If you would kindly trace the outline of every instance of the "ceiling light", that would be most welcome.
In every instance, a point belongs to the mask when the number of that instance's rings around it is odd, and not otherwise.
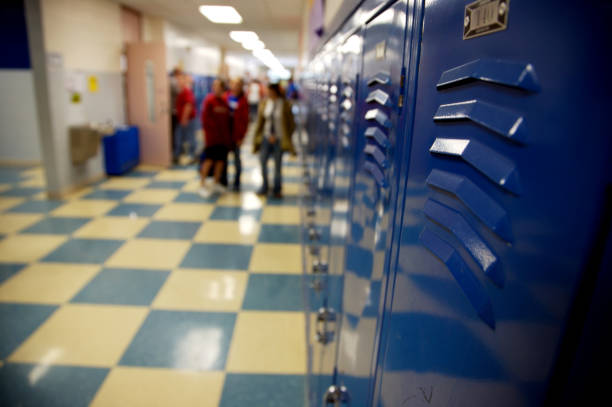
[[[258,40],[253,40],[255,41],[244,41],[243,40],[242,45],[245,49],[250,50],[264,49],[265,45],[262,41]]]
[[[231,39],[237,42],[241,43],[247,41],[254,41],[259,40],[258,36],[255,32],[251,31],[230,31],[229,35],[230,35]]]
[[[213,23],[230,24],[240,24],[243,20],[241,16],[234,7],[230,6],[209,6],[203,5],[199,7],[200,14],[202,14]]]

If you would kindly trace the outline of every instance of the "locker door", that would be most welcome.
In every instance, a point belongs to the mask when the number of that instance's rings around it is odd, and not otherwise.
[[[402,137],[396,130],[401,121],[400,96],[407,0],[400,0],[381,12],[364,27],[362,66],[355,114],[359,124],[353,147],[354,166],[352,170],[354,178],[350,201],[349,234],[347,240],[344,269],[342,310],[338,317],[340,331],[337,343],[336,377],[333,384],[339,387],[345,386],[351,398],[351,406],[367,406],[372,380],[372,367],[376,357],[379,310],[385,282],[386,249],[388,238],[387,231],[393,220],[396,195],[399,165],[395,152],[401,151]]]
[[[335,347],[331,346],[335,334],[331,317],[338,307],[340,293],[339,275],[330,273],[329,266],[329,255],[331,211],[334,192],[334,177],[337,159],[336,146],[337,130],[339,118],[339,92],[338,85],[340,73],[330,69],[339,63],[340,57],[335,51],[323,55],[321,59],[320,93],[314,108],[319,110],[320,118],[317,128],[315,147],[315,164],[312,169],[313,175],[305,216],[306,224],[305,239],[307,243],[306,278],[305,292],[308,303],[308,315],[310,328],[308,333],[309,355],[308,395],[311,406],[318,406],[321,399],[320,395],[329,384],[335,358]],[[324,322],[323,318],[331,320]]]
[[[588,7],[544,1],[482,1],[475,3],[448,1],[426,1],[412,143],[404,158],[409,163],[395,283],[389,313],[385,314],[381,365],[377,377],[375,397],[379,406],[538,406],[546,400],[559,358],[568,357],[563,338],[580,282],[591,274],[592,251],[604,206],[604,190],[610,182],[610,136],[602,114],[609,102],[610,76],[600,58],[605,47],[608,5],[591,1]],[[489,18],[506,22],[507,29],[463,40],[463,34],[486,26]]]
[[[310,314],[309,354],[310,358],[309,391],[310,405],[321,406],[322,396],[330,384],[335,364],[336,340],[338,336],[336,318],[342,296],[342,275],[344,271],[345,246],[348,223],[349,193],[351,180],[354,139],[356,132],[355,112],[357,79],[360,69],[362,40],[359,33],[355,33],[344,42],[339,44],[334,58],[329,60],[329,67],[341,67],[331,71],[328,95],[328,141],[326,149],[321,149],[328,155],[323,162],[327,162],[327,182],[316,183],[316,201],[310,214],[306,216],[307,222],[312,221],[316,227],[317,239],[309,241],[308,248],[310,260],[306,263],[309,270],[307,293],[310,303]]]

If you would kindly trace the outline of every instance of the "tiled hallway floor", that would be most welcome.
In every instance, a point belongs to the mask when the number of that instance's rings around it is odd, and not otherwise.
[[[299,169],[296,161],[284,160],[284,199],[276,201],[256,196],[260,176],[255,157],[244,157],[243,191],[205,200],[197,195],[198,179],[194,166],[162,170],[140,168],[126,176],[108,179],[58,202],[44,199],[42,169],[0,168],[0,406],[175,406],[300,406],[303,400],[306,359],[305,326],[300,285],[301,255],[299,243],[298,181]]]

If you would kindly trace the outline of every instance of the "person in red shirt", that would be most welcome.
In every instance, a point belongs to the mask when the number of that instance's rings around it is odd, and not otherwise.
[[[225,93],[224,97],[230,109],[231,115],[231,144],[228,152],[233,152],[235,169],[234,187],[235,191],[240,189],[241,164],[240,149],[245,137],[247,131],[249,120],[249,107],[247,99],[244,92],[244,81],[240,78],[236,78],[231,82],[229,91]]]
[[[199,191],[200,195],[207,198],[213,193],[221,193],[225,192],[225,188],[220,183],[223,170],[227,159],[228,149],[231,144],[230,121],[230,110],[228,105],[224,98],[225,85],[220,79],[216,79],[213,83],[212,88],[212,92],[204,99],[201,119],[204,132],[205,142],[205,147],[202,157],[202,163],[200,168],[201,180],[201,187]],[[205,181],[211,169],[213,169],[214,183],[211,188],[208,188]]]
[[[178,80],[180,91],[176,98],[176,110],[178,122],[175,130],[174,149],[173,153],[174,163],[178,162],[184,143],[188,143],[188,149],[191,159],[194,159],[196,146],[195,139],[194,120],[196,116],[195,101],[195,97],[191,87],[191,78],[187,75],[182,74],[178,76]]]

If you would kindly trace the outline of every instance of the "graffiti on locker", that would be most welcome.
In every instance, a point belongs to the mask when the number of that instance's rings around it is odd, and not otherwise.
[[[495,329],[495,315],[490,298],[485,288],[452,242],[458,241],[474,260],[480,270],[500,289],[505,286],[505,277],[498,256],[486,241],[460,212],[434,199],[428,199],[422,210],[428,220],[419,237],[419,241],[436,257],[443,262],[481,319],[491,328]],[[441,158],[454,157],[477,170],[495,185],[517,197],[522,191],[519,172],[515,162],[484,143],[471,138],[458,138],[436,137],[429,149],[430,153]],[[474,217],[506,242],[513,242],[508,214],[492,197],[466,176],[434,168],[427,177],[426,184],[431,188],[445,192],[468,208]],[[465,121],[480,126],[500,136],[502,140],[521,146],[528,140],[526,120],[522,114],[488,102],[474,99],[440,105],[433,117],[435,123]],[[535,71],[531,64],[495,59],[479,59],[443,72],[437,84],[438,90],[474,81],[517,88],[529,92],[537,92],[540,88]],[[456,240],[444,238],[443,233],[451,234]]]

